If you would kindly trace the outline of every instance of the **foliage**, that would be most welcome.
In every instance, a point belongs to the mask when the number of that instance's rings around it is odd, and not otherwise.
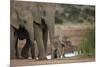
[[[57,24],[58,23],[69,23],[67,22],[78,23],[85,23],[83,22],[91,23],[91,24],[95,22],[95,6],[85,5],[78,5],[70,4],[72,5],[68,4],[62,4],[58,5],[60,6],[57,11],[56,14],[56,20],[55,18]],[[63,22],[63,20],[66,20],[66,22],[65,21]],[[59,22],[57,22],[57,21],[58,21]]]
[[[89,56],[93,55],[94,57],[95,53],[95,30],[93,29],[91,30],[90,28],[86,33],[80,44],[80,45],[75,49],[79,51],[80,54],[80,50],[82,55],[86,55],[87,56],[88,55]]]
[[[59,11],[56,11],[55,22],[56,24],[60,24],[64,21],[61,20],[61,17],[58,17],[61,15],[57,12]]]

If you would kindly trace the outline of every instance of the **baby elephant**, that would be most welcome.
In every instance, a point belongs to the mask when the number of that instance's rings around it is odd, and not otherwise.
[[[63,48],[61,42],[59,38],[59,36],[55,36],[54,39],[54,44],[52,48],[52,59],[57,58],[59,59],[60,57],[61,59],[62,51]]]

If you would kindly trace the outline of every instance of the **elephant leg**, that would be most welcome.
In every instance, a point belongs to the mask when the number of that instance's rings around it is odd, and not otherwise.
[[[16,38],[15,47],[15,55],[18,60],[19,57],[18,46],[17,47],[18,42],[18,38]]]
[[[41,19],[43,30],[43,41],[46,54],[47,54],[47,48],[48,36],[48,28],[46,24],[45,25],[45,20],[43,19]]]
[[[55,32],[54,30],[55,30],[54,16],[48,15],[46,19],[46,24],[48,28],[49,37],[51,46],[53,47],[51,47],[52,53],[54,50],[53,51],[54,46],[54,40],[53,40]],[[51,54],[54,55],[54,53]],[[51,14],[52,14],[52,13],[51,12]],[[53,56],[52,55],[52,57],[53,57]]]
[[[57,53],[58,56],[57,57],[58,59],[61,58],[61,49],[59,47]]]
[[[29,40],[30,38],[29,42],[31,46],[31,48],[30,46],[32,58],[33,60],[35,56],[34,55],[34,31],[33,22],[30,22],[26,24],[25,27],[29,34]]]
[[[25,58],[31,57],[31,55],[33,60],[35,56],[35,55],[34,51],[35,53],[34,43],[29,39],[27,39],[27,41],[25,45],[22,50],[21,56]],[[29,51],[30,49],[30,53]]]
[[[50,48],[52,49],[51,55],[51,59],[54,59],[56,56],[56,51],[55,53],[56,49],[54,47]]]
[[[30,46],[32,59],[35,59],[35,46],[34,41],[33,43],[30,39]]]
[[[30,43],[29,39],[28,39],[25,45],[22,49],[21,56],[26,59],[27,58],[28,58],[29,49],[30,45]]]
[[[46,28],[43,32],[43,41],[46,54],[47,52],[47,47],[48,35],[48,30]]]
[[[37,58],[39,55],[38,56],[39,52],[36,40],[35,39],[34,43],[35,55],[35,59],[37,59]]]
[[[38,24],[34,22],[34,36],[37,43],[37,45],[39,52],[39,58],[40,60],[45,59],[46,59],[46,55],[44,46],[43,39],[43,35],[42,30],[40,26],[39,24],[38,26]]]
[[[58,50],[56,48],[54,51],[54,58],[58,58]]]
[[[64,55],[65,51],[65,47],[62,47],[62,58],[66,57]]]
[[[52,54],[51,52],[52,56],[52,58],[54,58],[54,54],[55,56],[54,51],[55,50],[53,36],[54,38],[54,26],[52,27],[53,26],[49,27],[49,35],[51,47]]]
[[[61,55],[59,49],[56,48],[52,50],[52,59],[58,58],[59,59]]]

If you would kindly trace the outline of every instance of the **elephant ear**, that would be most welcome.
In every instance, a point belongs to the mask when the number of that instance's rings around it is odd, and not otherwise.
[[[10,25],[11,27],[14,31],[14,36],[17,36],[17,33],[18,29],[12,25]]]

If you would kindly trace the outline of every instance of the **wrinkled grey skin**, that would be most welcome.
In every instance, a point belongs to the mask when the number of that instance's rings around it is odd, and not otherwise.
[[[45,59],[46,57],[47,50],[47,46],[48,32],[49,34],[51,45],[52,47],[53,43],[54,30],[55,16],[55,4],[51,4],[47,3],[48,4],[44,3],[40,3],[24,2],[16,1],[16,2],[14,1],[11,6],[12,10],[11,8],[11,25],[12,25],[17,28],[19,28],[19,25],[23,25],[27,30],[29,32],[30,40],[34,43],[34,40],[36,40],[39,53],[38,57],[40,58],[38,59]],[[13,46],[16,40],[16,37],[13,37],[13,35],[11,35],[12,39],[11,37],[11,43]],[[44,22],[47,27],[46,30],[44,27],[42,30],[42,27],[44,24],[43,25],[41,21],[43,20],[46,22]],[[34,51],[34,48],[32,48],[32,51]],[[14,39],[15,39],[13,43],[12,40]],[[34,44],[32,45],[34,46]]]

